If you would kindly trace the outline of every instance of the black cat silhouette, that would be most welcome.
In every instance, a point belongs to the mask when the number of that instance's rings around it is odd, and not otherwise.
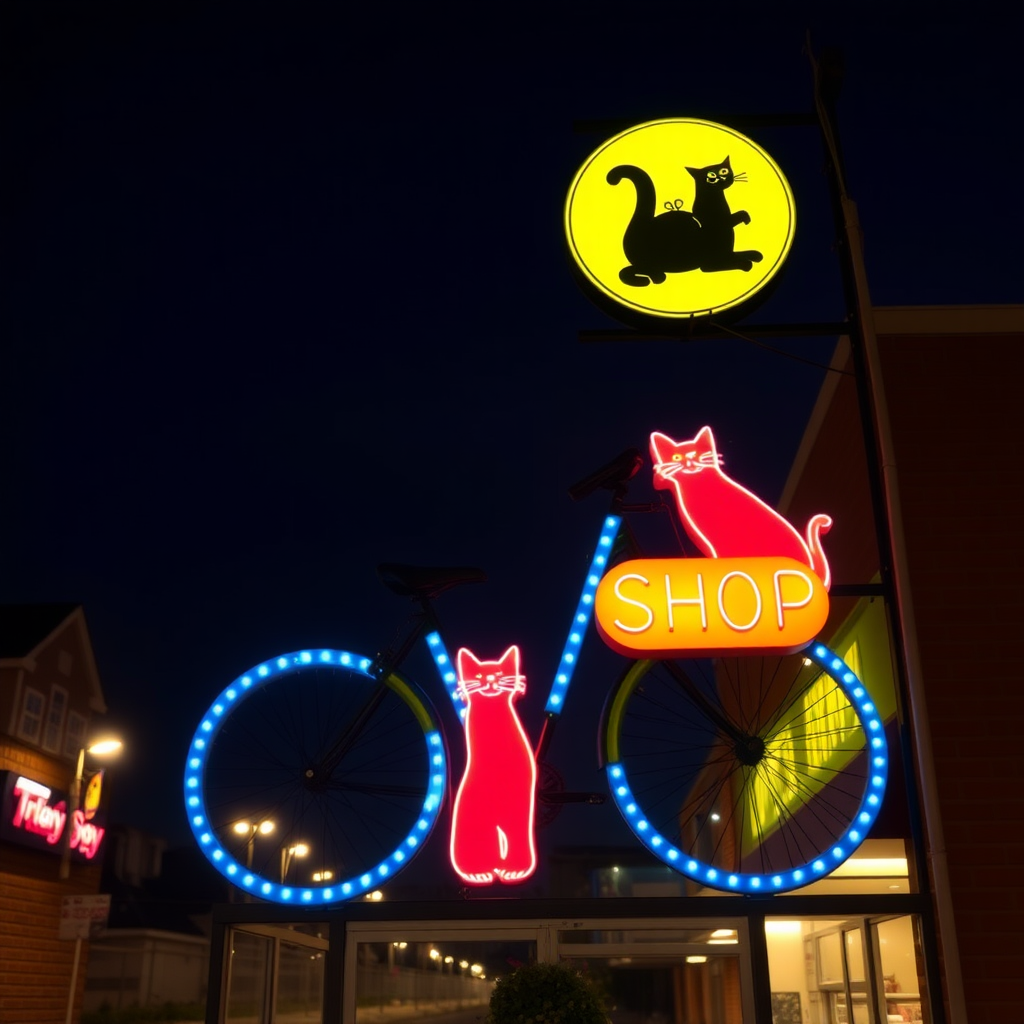
[[[635,165],[618,165],[608,172],[606,180],[614,186],[626,177],[636,188],[636,205],[623,239],[623,250],[630,264],[618,274],[624,284],[641,287],[665,282],[667,274],[699,269],[703,272],[734,270],[749,271],[753,263],[762,261],[762,253],[755,250],[734,251],[734,225],[749,224],[751,219],[746,211],[731,212],[724,192],[736,181],[746,180],[744,174],[734,174],[727,155],[723,161],[700,168],[687,167],[697,186],[692,212],[685,211],[681,200],[665,203],[668,212],[655,215],[656,197],[653,183],[648,173]]]

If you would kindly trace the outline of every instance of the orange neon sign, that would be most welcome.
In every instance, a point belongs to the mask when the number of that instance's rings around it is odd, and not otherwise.
[[[630,560],[616,565],[600,580],[595,599],[595,618],[600,635],[609,646],[628,657],[674,657],[684,650],[711,657],[741,648],[748,653],[793,653],[802,649],[823,629],[828,613],[828,595],[820,577],[806,565],[786,556],[735,558],[662,558]]]

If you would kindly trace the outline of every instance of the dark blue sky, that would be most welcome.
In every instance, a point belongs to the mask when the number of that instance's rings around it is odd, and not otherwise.
[[[823,373],[741,340],[580,345],[577,331],[614,327],[573,284],[561,242],[561,207],[573,172],[603,137],[574,131],[574,122],[809,113],[813,100],[805,40],[844,48],[847,72],[839,119],[851,191],[861,210],[872,295],[878,305],[1022,301],[1022,238],[1019,46],[1021,15],[958,4],[863,6],[843,16],[725,4],[700,17],[687,5],[556,4],[542,15],[516,5],[386,5],[353,16],[307,6],[4,4],[4,286],[0,601],[82,601],[90,624],[112,724],[128,745],[113,786],[114,816],[181,840],[187,835],[179,792],[184,753],[197,719],[228,680],[260,659],[313,644],[374,653],[405,611],[374,577],[378,561],[481,564],[492,582],[441,603],[451,639],[493,655],[519,641],[530,688],[525,716],[534,729],[603,508],[570,503],[565,487],[655,428],[680,435],[713,424],[731,474],[771,500],[777,497]],[[783,280],[751,322],[838,320],[845,314],[817,132],[810,127],[748,129],[785,170],[798,200],[797,238]],[[602,695],[618,664],[594,637],[553,756],[574,786],[602,788],[590,751]],[[547,844],[591,831],[618,839],[611,810],[568,809]],[[771,342],[811,360],[828,360],[831,340]]]

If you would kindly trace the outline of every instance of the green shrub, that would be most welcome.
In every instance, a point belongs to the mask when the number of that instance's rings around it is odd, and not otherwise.
[[[518,966],[512,973],[497,979],[490,1001],[488,1024],[608,1024],[602,997],[593,985],[575,968],[567,964],[538,964]]]

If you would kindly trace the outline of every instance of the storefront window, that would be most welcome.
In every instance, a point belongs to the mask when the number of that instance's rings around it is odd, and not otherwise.
[[[877,921],[864,918],[841,920],[812,919],[798,920],[767,919],[765,927],[775,1024],[893,1024],[928,1020],[919,991],[920,958],[914,942],[914,922],[910,916]]]
[[[396,939],[358,943],[356,955],[356,1021],[392,1020],[413,1021],[443,1014],[463,1014],[467,1020],[485,1017],[496,976],[513,969],[516,964],[537,960],[536,943],[531,941],[485,941],[458,938],[434,942]]]

